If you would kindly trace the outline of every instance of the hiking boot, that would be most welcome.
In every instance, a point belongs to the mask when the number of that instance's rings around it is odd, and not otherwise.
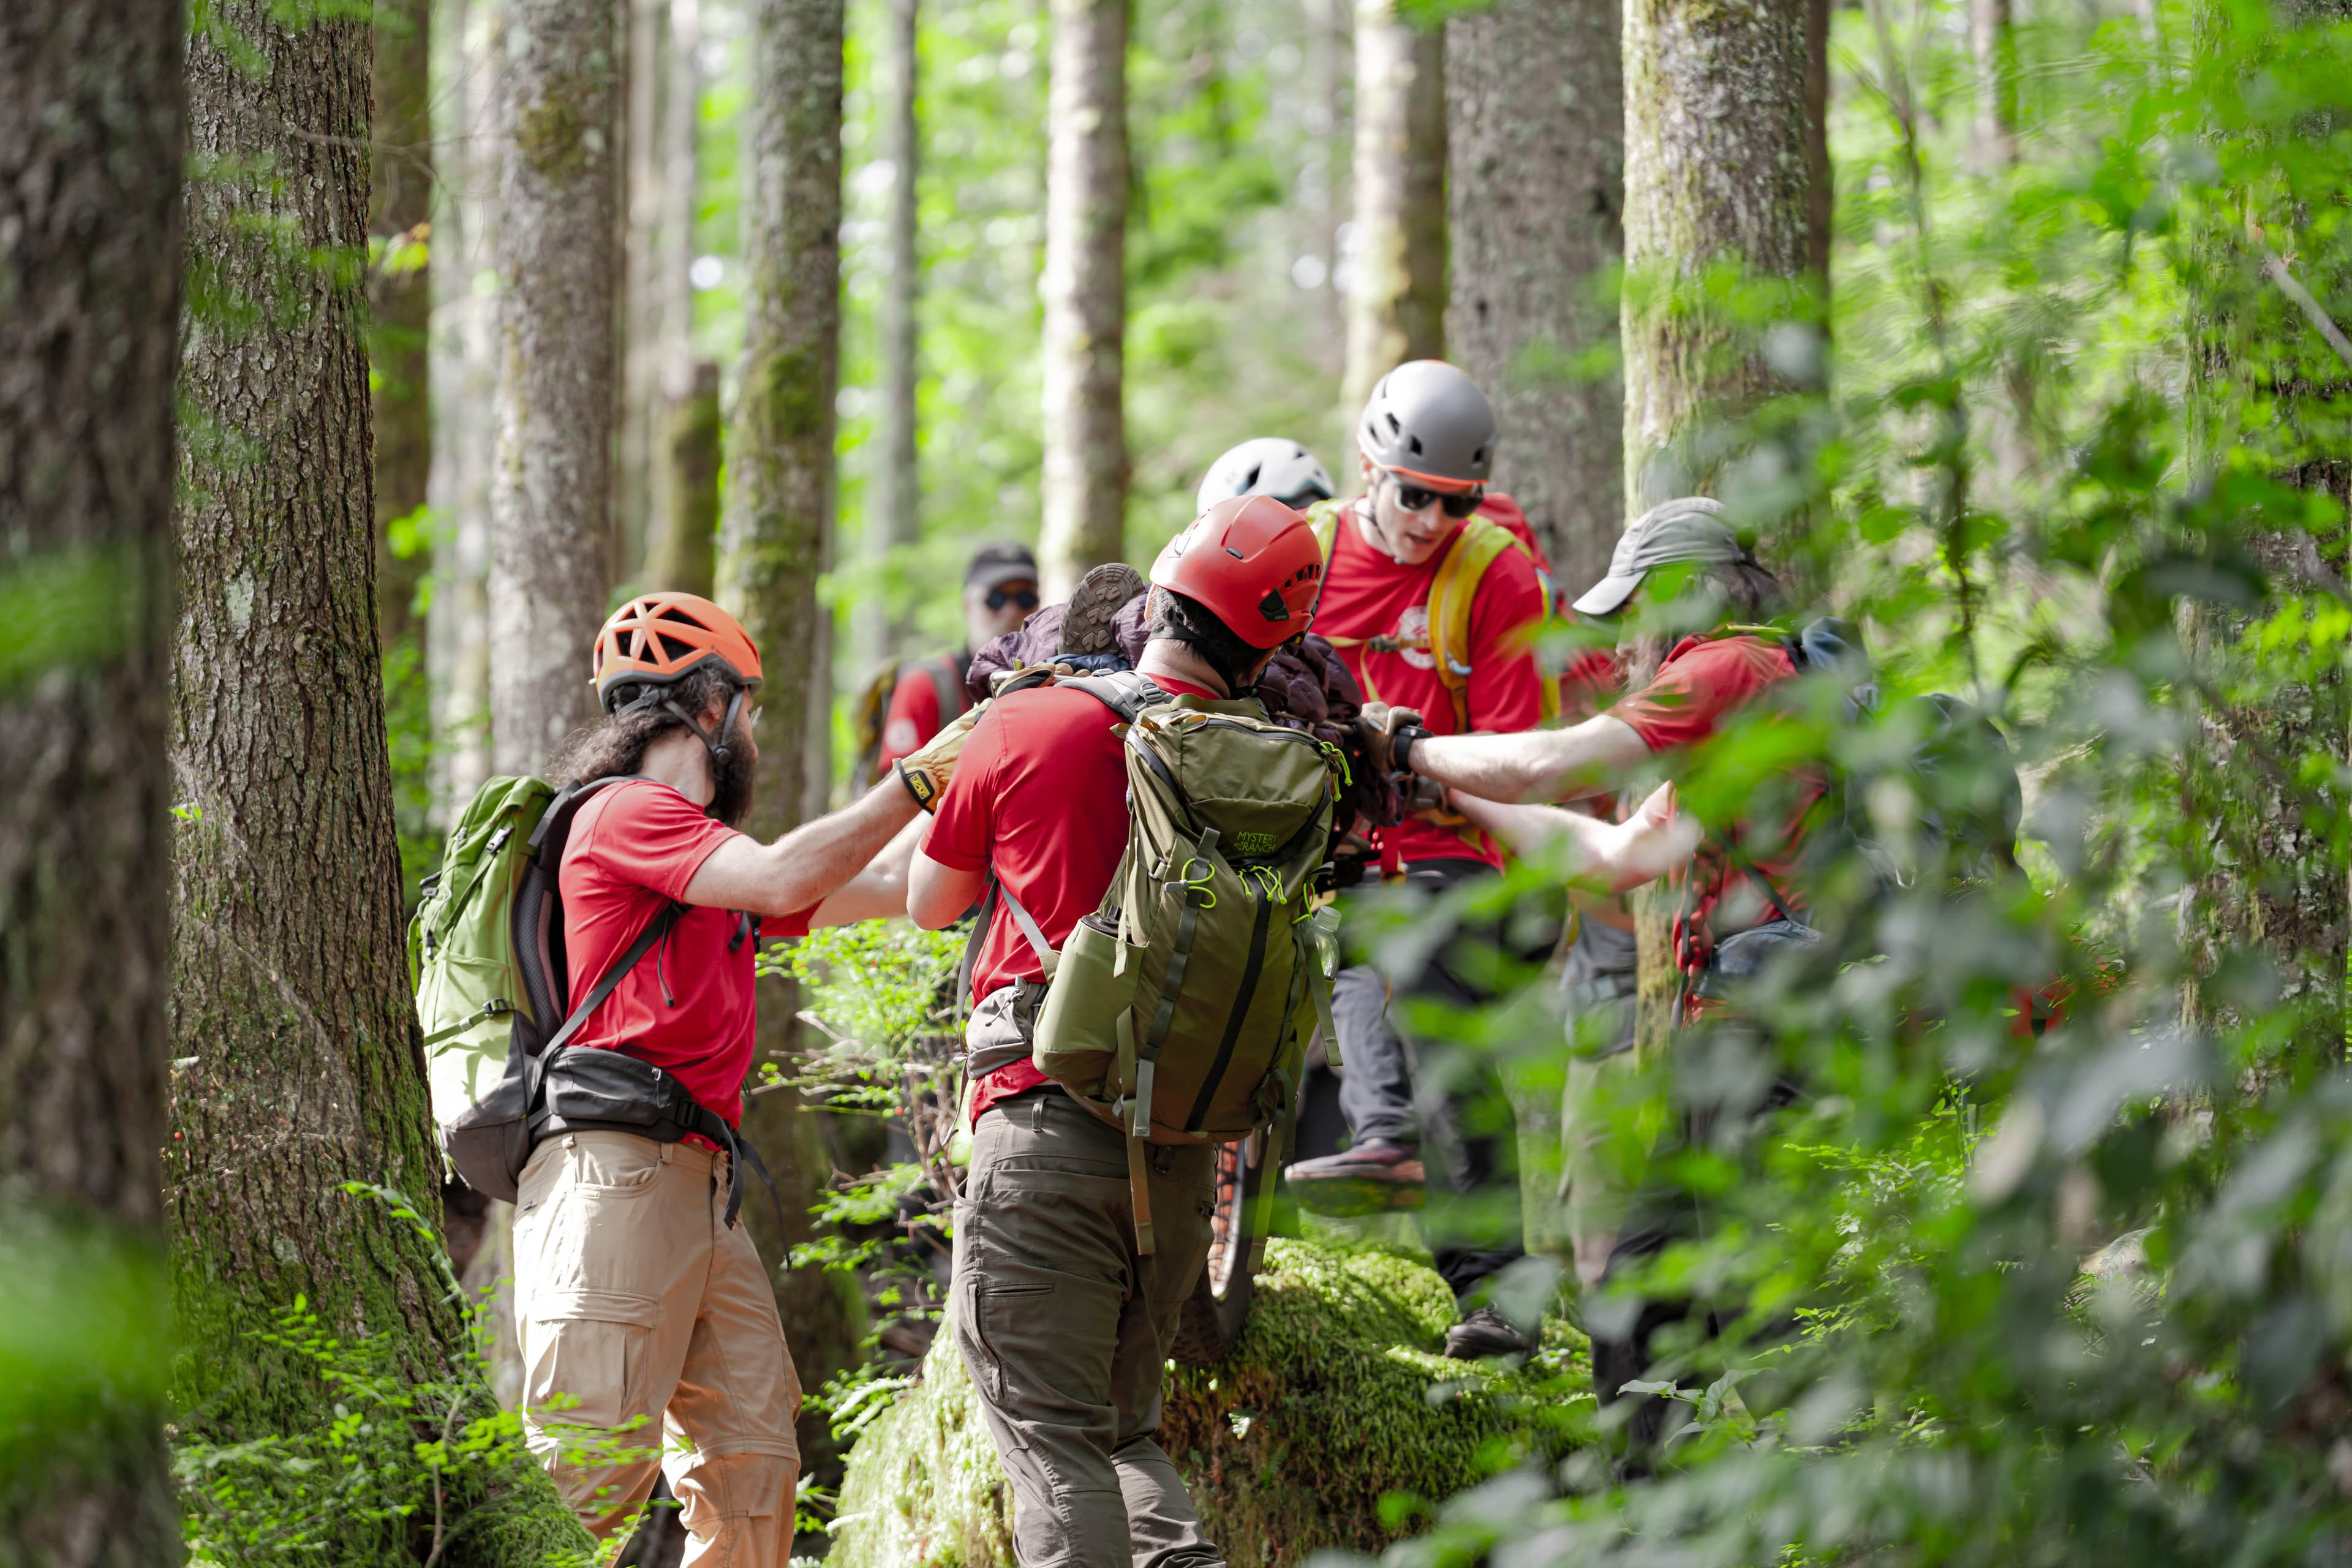
[[[1447,1332],[1444,1352],[1450,1359],[1471,1361],[1490,1357],[1530,1355],[1540,1347],[1538,1337],[1521,1331],[1492,1306],[1481,1306],[1465,1314]]]
[[[1314,1212],[1337,1216],[1359,1216],[1422,1206],[1425,1168],[1415,1147],[1390,1139],[1369,1139],[1341,1152],[1287,1166],[1285,1174],[1298,1203]]]
[[[1081,580],[1068,602],[1060,626],[1058,652],[1074,655],[1097,655],[1118,651],[1112,624],[1118,611],[1129,601],[1147,591],[1148,584],[1140,574],[1124,563],[1110,563],[1092,568]]]

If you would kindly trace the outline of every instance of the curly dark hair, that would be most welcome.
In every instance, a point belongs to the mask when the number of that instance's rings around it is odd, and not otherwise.
[[[664,736],[688,729],[686,722],[659,701],[631,710],[629,705],[646,694],[646,688],[626,684],[614,689],[615,707],[625,710],[572,733],[548,766],[548,779],[560,788],[598,778],[635,774],[641,770],[646,752]],[[738,825],[750,807],[754,765],[751,745],[730,743],[728,759],[716,768],[711,816],[730,826]],[[730,673],[706,666],[667,686],[668,702],[698,718],[716,710],[723,713],[730,698],[743,687]]]

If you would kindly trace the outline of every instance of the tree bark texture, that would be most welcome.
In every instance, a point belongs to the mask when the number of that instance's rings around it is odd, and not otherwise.
[[[765,672],[760,774],[747,831],[770,840],[804,820],[824,758],[814,734],[830,719],[829,621],[819,615],[816,583],[827,562],[835,494],[834,442],[840,315],[838,236],[842,211],[840,140],[845,16],[843,0],[760,0],[752,14],[752,95],[743,146],[750,172],[745,192],[743,258],[749,273],[745,349],[728,453],[729,489],[720,538],[718,599],[740,617],[760,649]],[[783,1089],[749,1100],[742,1130],[770,1163],[793,1236],[777,1237],[764,1204],[746,1206],[746,1219],[777,1284],[777,1301],[804,1385],[814,1387],[846,1363],[856,1338],[823,1271],[783,1267],[829,1168],[817,1154],[812,1117]],[[793,1047],[796,1000],[786,981],[761,982],[759,1048],[763,1062]],[[803,1474],[814,1471],[831,1447],[827,1426],[818,1417],[803,1421]]]
[[[374,446],[380,635],[388,658],[395,648],[412,647],[420,630],[415,605],[431,560],[416,541],[396,539],[397,527],[426,505],[432,451],[429,338],[432,297],[428,260],[432,246],[431,0],[376,0],[371,91],[371,235],[375,253],[371,271],[369,349]]]
[[[1620,0],[1506,0],[1494,8],[1449,22],[1445,42],[1452,285],[1446,334],[1455,361],[1479,382],[1495,405],[1500,434],[1493,482],[1522,505],[1549,553],[1559,585],[1572,594],[1601,575],[1623,521],[1622,394],[1618,377],[1577,367],[1617,334],[1616,310],[1603,294],[1622,251],[1623,128]]]
[[[1971,140],[1971,158],[1980,173],[1996,173],[2015,163],[2018,153],[2016,56],[2011,0],[1969,0],[1969,43],[1977,79]]]
[[[1706,306],[1703,279],[1717,264],[1738,265],[1751,277],[1790,281],[1793,310],[1812,321],[1800,279],[1824,278],[1828,239],[1827,161],[1824,135],[1826,8],[1817,0],[1623,0],[1625,294],[1622,300],[1624,489],[1629,514],[1675,495],[1711,489],[1715,469],[1732,450],[1738,416],[1776,385],[1759,353],[1755,324],[1725,321]],[[1634,897],[1640,957],[1636,1039],[1645,1051],[1660,1048],[1673,1032],[1675,982],[1669,935],[1673,892],[1654,886]]]
[[[436,38],[435,142],[439,153],[433,239],[442,263],[431,272],[435,322],[432,339],[435,434],[428,498],[442,532],[433,556],[434,586],[426,639],[433,710],[436,821],[448,826],[490,773],[488,572],[495,423],[481,414],[496,407],[499,345],[496,256],[498,156],[495,134],[497,62],[504,47],[497,0],[445,0],[447,9]]]
[[[173,672],[171,758],[177,780],[173,1046],[178,1059],[166,1159],[174,1226],[184,1428],[226,1442],[319,1429],[332,1398],[308,1364],[252,1337],[301,1295],[331,1331],[380,1335],[413,1374],[457,1382],[481,1414],[492,1408],[443,1281],[439,1243],[344,1183],[375,1183],[435,1215],[440,1175],[403,952],[401,898],[375,626],[374,539],[362,285],[367,226],[368,24],[338,15],[281,24],[268,0],[234,0],[189,47],[192,168],[185,253],[192,286],[179,393],[196,422],[179,472],[182,591]],[[492,1477],[455,1561],[520,1564],[585,1542],[541,1472],[528,1465]],[[348,1560],[375,1562],[380,1542],[352,1540]]]
[[[605,615],[614,569],[610,479],[614,406],[619,78],[614,8],[609,0],[506,0],[498,257],[501,286],[500,356],[489,589],[493,765],[499,773],[536,773],[568,732],[597,716],[588,676],[590,647]]]
[[[1626,296],[1623,306],[1625,481],[1630,510],[1704,486],[1715,455],[1707,435],[1769,389],[1770,374],[1750,349],[1754,334],[1710,317],[1696,283],[1712,265],[1728,260],[1764,279],[1801,279],[1825,256],[1824,159],[1817,129],[1814,7],[1808,0],[1626,0],[1623,31]],[[1671,446],[1679,448],[1672,471],[1658,474],[1656,493],[1643,484],[1644,467]]]
[[[919,114],[919,0],[889,0],[880,72],[884,132],[880,154],[894,167],[887,221],[889,270],[877,314],[880,400],[874,445],[866,542],[877,584],[887,584],[889,552],[920,539],[920,485],[918,435],[920,259],[919,241],[920,132]],[[891,654],[907,628],[904,607],[888,586],[882,586],[859,606],[858,651],[862,667],[875,668]]]
[[[666,504],[642,575],[646,590],[676,589],[709,596],[713,592],[722,430],[719,366],[706,360],[696,366],[694,382],[686,395],[667,402],[661,457],[664,478],[655,488]]]
[[[79,1236],[142,1272],[132,1321],[152,1342],[122,1348],[158,1372],[149,1385],[81,1388],[78,1368],[56,1368],[57,1389],[89,1398],[80,1409],[58,1399],[60,1421],[0,1436],[0,1536],[28,1568],[142,1568],[180,1562],[179,1531],[163,1436],[161,1151],[167,1065],[167,666],[172,604],[171,518],[184,99],[182,19],[171,6],[126,12],[88,0],[46,0],[0,12],[0,600],[55,631],[0,665],[0,1243],[26,1278],[0,1283],[19,1312],[51,1284],[86,1308],[95,1279],[68,1276],[63,1242]]]
[[[1351,427],[1377,380],[1401,362],[1443,357],[1446,278],[1446,107],[1444,34],[1411,27],[1398,17],[1392,0],[1355,0],[1355,121],[1352,223],[1347,296],[1347,354],[1341,401]]]
[[[1122,557],[1128,468],[1123,421],[1124,257],[1130,163],[1126,108],[1127,0],[1052,0],[1045,247],[1042,275],[1044,450],[1040,568],[1047,600],[1066,596],[1088,568]]]
[[[666,415],[661,375],[664,345],[657,248],[667,168],[662,141],[670,0],[627,0],[623,102],[625,144],[619,364],[613,516],[616,541],[616,576],[625,579],[638,575],[656,525],[654,486]]]

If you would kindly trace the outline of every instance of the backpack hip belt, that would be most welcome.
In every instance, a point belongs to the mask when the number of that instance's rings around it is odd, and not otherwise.
[[[541,1075],[541,1098],[528,1121],[532,1146],[549,1137],[583,1131],[617,1131],[668,1144],[699,1135],[730,1157],[730,1186],[725,1218],[730,1227],[737,1223],[743,1194],[743,1172],[747,1163],[767,1188],[775,1208],[780,1237],[784,1229],[781,1202],[770,1174],[756,1150],[720,1117],[695,1100],[672,1074],[617,1049],[566,1047],[552,1052]]]

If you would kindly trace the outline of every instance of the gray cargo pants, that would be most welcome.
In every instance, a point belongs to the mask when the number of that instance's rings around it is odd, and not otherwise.
[[[1050,1088],[992,1106],[980,1120],[964,1194],[957,1203],[950,1314],[957,1341],[1014,1493],[1014,1550],[1024,1568],[1223,1568],[1223,1553],[1204,1538],[1183,1483],[1157,1441],[1163,1370],[1180,1311],[1204,1265],[1213,1208],[1213,1151],[1210,1147],[1150,1149],[1149,1191],[1157,1248],[1151,1257],[1138,1256],[1122,1134]]]

